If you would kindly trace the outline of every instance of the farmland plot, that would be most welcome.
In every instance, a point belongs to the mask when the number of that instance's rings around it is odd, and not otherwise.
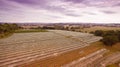
[[[67,64],[61,67],[96,67],[91,65],[93,64],[94,65],[93,61],[94,62],[98,61],[97,60],[102,58],[104,53],[108,52],[107,51],[106,49],[101,49],[87,56],[81,58],[72,62],[72,63]],[[98,65],[98,67],[99,67],[99,66]]]
[[[15,67],[13,66],[21,65],[25,63],[29,63],[29,62],[37,60],[51,56],[57,56],[57,54],[63,53],[69,51],[84,47],[90,45],[88,44],[96,41],[97,41],[101,39],[101,37],[96,37],[91,34],[86,33],[72,32],[68,31],[54,30],[55,31],[51,30],[49,31],[51,32],[38,33],[40,32],[36,33],[17,33],[10,37],[5,39],[1,39],[0,42],[0,66],[7,67],[5,66],[10,66]]]

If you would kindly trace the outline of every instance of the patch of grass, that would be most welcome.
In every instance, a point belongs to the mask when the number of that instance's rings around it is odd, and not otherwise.
[[[96,43],[91,43],[93,44],[100,47],[103,47],[112,51],[120,51],[120,48],[119,50],[120,46],[120,43],[118,43],[112,46],[106,46],[101,42],[94,42]]]
[[[73,36],[64,36],[67,38],[71,38]]]
[[[95,27],[85,28],[81,29],[82,32],[86,32],[84,31],[89,32],[99,30],[105,30],[103,31],[114,30],[120,30],[120,28],[118,27],[110,27],[98,26],[93,26]]]
[[[107,55],[120,51],[120,43],[118,43],[114,45],[110,47],[111,46],[105,46],[106,49],[111,50],[107,53],[105,54]]]
[[[98,47],[105,48],[109,50],[110,51],[106,53],[105,56],[116,52],[120,51],[120,43],[118,43],[112,46],[106,46],[101,42],[94,42],[96,43],[91,43],[94,45]]]
[[[6,38],[12,35],[14,33],[10,33],[6,32],[8,33],[0,34],[0,39]]]
[[[16,30],[15,33],[24,33],[37,32],[49,32],[47,30],[41,29],[23,29],[25,30],[21,29],[20,30]]]
[[[1,34],[0,35],[0,39],[6,38],[10,36],[15,33],[25,33],[38,32],[49,32],[47,30],[43,29],[30,29],[26,30],[20,29],[19,30],[11,31],[13,32],[8,32]]]
[[[105,67],[118,67],[120,66],[116,63],[114,64],[112,64]]]
[[[103,48],[105,48],[109,50],[109,52],[105,53],[104,56],[106,56],[112,54],[116,52],[119,52],[120,50],[120,43],[118,43],[112,46],[106,46],[101,42],[96,42],[94,43],[93,44],[93,45]],[[119,62],[106,66],[107,67],[120,67],[118,65],[120,62],[119,60]]]

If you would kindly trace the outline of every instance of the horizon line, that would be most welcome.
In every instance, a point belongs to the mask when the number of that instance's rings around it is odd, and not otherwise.
[[[101,22],[4,22],[0,21],[0,23],[29,23],[27,24],[31,23],[38,24],[36,23],[43,24],[54,24],[59,23],[57,24],[61,23],[66,24],[64,23],[73,24],[89,24],[87,23],[92,24],[120,24],[119,22],[114,23],[116,22],[109,23],[111,22],[107,23]]]

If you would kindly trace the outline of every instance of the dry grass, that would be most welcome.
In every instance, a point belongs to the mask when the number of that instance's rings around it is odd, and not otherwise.
[[[105,54],[107,55],[120,51],[120,43],[118,43],[112,46],[107,47],[109,46],[105,46],[106,49],[111,50],[107,53]]]
[[[23,65],[23,67],[60,67],[60,66],[68,63],[74,61],[72,60],[77,60],[77,59],[87,55],[96,51],[100,49],[105,48],[111,51],[105,54],[105,56],[106,56],[115,52],[120,51],[119,47],[120,49],[120,43],[118,43],[115,45],[111,47],[106,46],[101,42],[96,42],[94,43],[93,43],[89,46],[75,50],[62,54],[58,55],[59,56],[50,57],[40,60],[26,64]]]
[[[106,66],[107,67],[119,67],[120,60],[119,62]]]
[[[93,43],[93,44],[99,47],[108,49],[110,51],[103,55],[106,56],[107,56],[119,51],[120,51],[120,43],[118,43],[112,46],[106,46],[101,42],[97,42]],[[120,62],[119,60],[119,62],[106,66],[109,67],[120,67],[118,65]]]
[[[21,67],[22,63],[27,63],[27,61],[30,61],[34,59],[36,60],[38,56],[43,56],[42,55],[44,51],[45,53],[43,54],[47,54],[49,53],[54,54],[51,52],[56,51],[54,52],[64,51],[62,50],[68,51],[65,49],[72,48],[76,47],[76,49],[79,48],[83,47],[83,44],[88,45],[88,44],[81,42],[81,41],[83,38],[86,43],[88,39],[89,40],[93,40],[94,42],[94,37],[90,37],[94,35],[88,34],[87,34],[76,32],[65,31],[53,30],[55,31],[51,31],[42,33],[16,33],[12,36],[8,38],[0,40],[0,49],[1,47],[0,55],[1,53],[0,59],[5,60],[11,58],[13,58],[14,59],[10,59],[10,61],[6,62],[8,61],[4,62],[10,65],[13,65],[18,63],[18,65],[21,64],[20,67]],[[27,67],[36,67],[41,65],[41,67],[54,67],[54,65],[56,65],[55,67],[58,67],[62,65],[70,62],[84,56],[93,52],[99,49],[99,47],[93,46],[94,47],[90,46],[85,48],[76,50],[72,49],[69,50],[73,50],[72,51],[61,54],[57,56],[51,57],[37,61],[31,63],[25,64],[29,66],[24,66]],[[20,57],[18,58],[16,60],[16,57]],[[30,58],[31,59],[26,59],[26,58]],[[14,62],[11,61],[15,61],[16,62]],[[12,62],[12,63],[8,63],[10,62]],[[10,58],[6,58],[7,57],[8,57]],[[80,38],[81,40],[79,40]],[[38,57],[40,58],[42,57]],[[75,47],[72,47],[73,46]],[[24,62],[21,62],[22,61]]]
[[[60,66],[73,61],[74,60],[75,60],[81,57],[85,56],[98,50],[102,48],[103,47],[100,47],[96,45],[95,44],[97,43],[93,44],[89,46],[75,50],[62,54],[61,54],[57,56],[51,57],[44,59],[38,61],[32,62],[28,64],[23,65],[23,67],[60,67]]]
[[[117,65],[113,64],[109,65],[106,67],[119,67]]]
[[[100,42],[91,43],[95,46],[98,47],[105,48],[109,50],[110,51],[105,54],[106,55],[107,55],[120,51],[120,43],[118,43],[112,46],[106,46],[101,42]]]
[[[80,31],[86,32],[85,31],[89,32],[97,30],[105,30],[103,31],[110,30],[120,30],[120,28],[118,27],[108,27],[98,26],[94,26],[96,27],[85,28]]]
[[[105,48],[110,50],[110,52],[105,55],[118,51],[120,51],[119,47],[120,49],[120,43],[117,44],[111,47],[108,47],[104,46],[104,44],[100,42],[96,42],[94,43],[93,43],[89,46],[82,48],[71,51],[61,54],[60,54],[56,56],[45,58],[46,59],[37,60],[33,62],[25,64],[19,67],[60,67],[60,66],[68,63],[74,61],[72,60],[77,60],[79,58],[83,57],[96,51],[100,49]],[[34,36],[32,32],[31,34],[33,35],[31,36],[30,34],[28,37],[28,33],[25,34],[27,35],[24,34],[25,37],[26,35],[28,38],[28,39],[32,37],[32,38],[33,40],[34,38],[37,39],[38,37],[39,41],[45,37],[43,37],[44,35],[47,37],[52,38],[53,38],[52,34],[53,35],[55,36],[53,37],[58,37],[62,38],[61,39],[57,39],[59,43],[56,44],[62,45],[64,42],[64,45],[62,47],[68,43],[65,42],[71,42],[67,45],[71,44],[71,46],[73,41],[69,40],[70,41],[65,41],[67,39],[64,38],[63,37],[62,35],[62,37],[54,34],[52,32],[51,35],[47,35],[46,34],[51,33],[49,32],[48,32],[45,34],[46,33],[42,34],[38,34],[37,32]],[[43,42],[43,45],[47,43],[54,45],[56,43],[56,40],[55,38],[53,42],[55,42],[55,43],[49,43],[52,41],[49,41]],[[72,36],[66,36],[66,38],[70,38]],[[36,35],[41,35],[39,37]],[[77,41],[73,42],[76,43],[77,43]],[[20,39],[24,40],[21,38],[20,38]],[[26,46],[28,44],[27,42]],[[64,39],[65,39],[65,40],[62,40]],[[35,41],[34,43],[36,43]],[[42,43],[41,41],[40,43]],[[20,46],[19,47],[20,49]]]

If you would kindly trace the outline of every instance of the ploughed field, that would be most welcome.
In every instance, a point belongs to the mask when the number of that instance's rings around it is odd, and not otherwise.
[[[49,30],[49,32],[39,32],[33,33],[35,32],[31,33],[16,33],[10,37],[4,39],[0,39],[0,67],[6,67],[11,66],[9,67],[19,66],[23,64],[31,62],[45,58],[51,56],[57,56],[59,54],[74,50],[80,48],[82,48],[89,45],[90,43],[95,42],[101,39],[101,37],[97,37],[91,34],[86,33],[74,32],[69,31],[55,30]]]

